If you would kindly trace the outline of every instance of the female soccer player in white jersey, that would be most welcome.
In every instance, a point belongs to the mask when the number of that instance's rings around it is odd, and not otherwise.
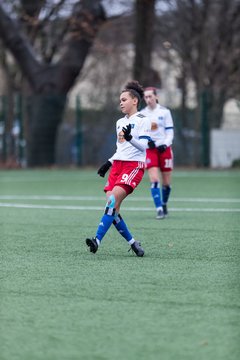
[[[170,110],[158,104],[157,93],[155,87],[149,87],[144,90],[144,99],[146,103],[146,107],[140,112],[149,118],[151,122],[151,141],[149,141],[148,146],[146,160],[146,166],[151,184],[151,193],[157,212],[157,219],[164,219],[168,213],[167,204],[171,190],[171,175],[173,168],[173,154],[171,146],[174,138],[173,121]],[[160,190],[160,172],[161,173],[162,193]]]
[[[95,237],[86,239],[86,245],[90,248],[90,252],[96,253],[102,240],[112,223],[118,231],[127,241],[136,255],[141,257],[144,255],[144,251],[139,242],[134,239],[119,212],[122,201],[135,189],[142,179],[144,173],[146,154],[146,150],[148,144],[151,125],[150,121],[142,114],[137,110],[140,104],[144,94],[143,89],[137,81],[130,81],[120,95],[120,106],[122,113],[126,115],[117,121],[116,125],[117,141],[116,143],[117,147],[115,154],[104,164],[99,168],[98,173],[100,176],[104,177],[107,171],[111,168],[107,182],[104,188],[107,196],[107,201],[104,213],[98,226]]]

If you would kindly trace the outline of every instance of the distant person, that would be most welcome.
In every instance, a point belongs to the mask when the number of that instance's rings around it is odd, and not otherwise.
[[[118,232],[126,239],[131,248],[137,256],[141,257],[144,255],[144,251],[139,242],[134,239],[120,213],[120,207],[124,199],[136,188],[143,178],[145,166],[146,154],[146,149],[148,146],[149,136],[151,125],[150,121],[142,114],[138,110],[144,95],[143,87],[136,81],[130,81],[126,86],[120,95],[120,109],[125,116],[119,119],[116,124],[117,142],[116,141],[117,149],[113,156],[104,164],[99,168],[98,173],[100,176],[104,177],[108,170],[111,168],[107,182],[104,188],[107,198],[106,206],[104,212],[97,229],[95,237],[86,239],[86,243],[92,253],[96,253],[101,243],[103,238],[110,227],[113,223]]]
[[[151,194],[156,208],[157,214],[156,219],[164,219],[168,214],[168,210],[167,205],[171,190],[171,176],[173,168],[173,154],[171,146],[174,138],[173,121],[170,110],[160,105],[158,101],[156,88],[152,87],[147,87],[144,91],[144,99],[147,106],[140,112],[149,118],[151,122],[151,139],[148,143],[148,146],[146,160],[146,166],[151,184]],[[160,180],[160,174],[161,176],[161,183]],[[162,188],[161,190],[160,184]]]

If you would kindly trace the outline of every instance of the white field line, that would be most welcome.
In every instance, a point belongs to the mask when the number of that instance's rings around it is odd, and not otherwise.
[[[64,210],[78,210],[82,211],[91,210],[95,211],[98,210],[103,210],[103,206],[75,206],[53,205],[37,205],[29,204],[7,203],[0,203],[0,207],[16,208],[35,209],[43,209]],[[240,209],[233,209],[215,208],[217,209],[211,208],[204,208],[200,209],[194,208],[170,208],[171,211],[177,212],[181,211],[182,212],[240,212]],[[138,211],[142,212],[143,211],[147,212],[150,211],[154,211],[154,207],[123,207],[122,209],[125,211]]]
[[[15,183],[48,182],[61,182],[69,180],[69,176],[67,172],[65,174],[61,172],[57,175],[52,174],[47,172],[39,174],[34,173],[31,175],[29,171],[27,174],[22,173],[23,177],[19,178],[14,175],[8,175],[3,174],[0,180],[0,183]],[[220,178],[235,178],[239,179],[239,171],[221,171],[215,171],[185,171],[174,171],[174,178],[204,178],[202,179],[219,177]],[[81,179],[85,179],[88,180],[90,175],[90,178],[97,179],[98,177],[95,172],[95,176],[91,176],[91,172],[84,175],[81,171]],[[79,182],[79,175],[76,171],[73,181]],[[145,180],[148,181],[148,179]]]
[[[104,200],[107,198],[104,196],[75,196],[53,195],[0,195],[0,200],[44,200],[67,201],[95,201]],[[240,198],[212,198],[171,198],[171,202],[190,202],[197,203],[195,202],[202,203],[240,203]],[[130,197],[126,200],[130,202],[152,201],[150,194],[148,197]]]

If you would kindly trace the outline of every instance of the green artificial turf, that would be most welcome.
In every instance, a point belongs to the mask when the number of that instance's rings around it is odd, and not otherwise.
[[[134,237],[142,242],[146,256],[138,259],[132,252],[128,252],[129,245],[114,229],[110,229],[96,254],[89,253],[84,238],[94,235],[105,205],[105,199],[102,189],[106,180],[96,176],[96,170],[22,170],[22,171],[0,171],[0,225],[1,229],[0,274],[0,360],[68,360],[72,359],[95,360],[201,360],[238,360],[240,356],[240,266],[240,171],[174,171],[168,219],[156,221],[147,176],[132,195],[123,204],[121,213]]]

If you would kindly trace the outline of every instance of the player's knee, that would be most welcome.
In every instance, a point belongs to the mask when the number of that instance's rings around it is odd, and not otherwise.
[[[116,203],[116,199],[114,195],[115,194],[112,194],[108,197],[106,207],[111,208],[111,209],[115,208]]]
[[[114,194],[111,194],[107,199],[107,201],[105,209],[105,214],[112,216],[115,216],[116,210],[116,200]]]

